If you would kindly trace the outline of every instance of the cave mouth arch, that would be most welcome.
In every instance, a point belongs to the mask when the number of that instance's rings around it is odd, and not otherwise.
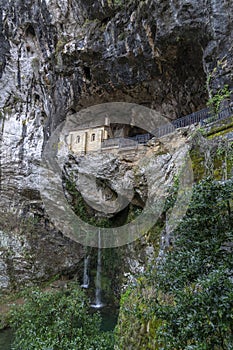
[[[175,26],[170,32],[159,33],[154,29],[154,48],[145,40],[145,50],[138,51],[132,36],[132,43],[134,50],[129,54],[115,51],[106,55],[104,51],[94,56],[90,50],[90,58],[87,53],[81,53],[81,65],[83,68],[83,84],[74,103],[76,111],[98,104],[108,102],[119,102],[136,103],[155,110],[161,113],[166,117],[170,119],[175,119],[192,113],[205,107],[208,100],[208,93],[206,85],[207,78],[204,63],[204,52],[211,38],[203,24],[197,24],[194,29],[188,26],[182,27]],[[91,80],[86,79],[91,71]]]

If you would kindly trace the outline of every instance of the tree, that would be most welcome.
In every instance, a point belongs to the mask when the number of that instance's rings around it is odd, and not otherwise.
[[[77,286],[75,285],[66,290],[52,291],[43,292],[38,289],[26,296],[24,305],[13,309],[11,315],[11,323],[15,333],[13,348],[15,350],[109,350],[113,349],[113,335],[109,332],[102,332],[100,328],[101,324],[101,319],[99,314],[94,314],[90,315],[88,312],[88,304],[84,292]]]
[[[138,278],[134,286],[130,287],[122,297],[118,323],[116,330],[116,349],[152,350],[233,350],[233,344],[233,219],[232,206],[233,180],[219,182],[208,179],[194,186],[193,197],[186,215],[173,234],[173,240],[172,245],[168,247],[163,257],[152,262],[145,273]]]
[[[204,350],[211,350],[215,349],[228,350],[233,349],[233,264],[232,253],[233,223],[231,209],[233,186],[232,180],[223,183],[207,180],[195,186],[191,206],[184,220],[175,233],[174,246],[166,255],[164,260],[159,265],[155,277],[156,281],[155,285],[158,292],[155,307],[155,313],[162,322],[157,331],[157,336],[161,344],[161,349],[172,350],[189,350],[193,349]]]

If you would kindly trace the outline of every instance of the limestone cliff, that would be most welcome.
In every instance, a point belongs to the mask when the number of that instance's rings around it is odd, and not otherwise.
[[[40,221],[46,226],[44,209],[41,201],[38,180],[42,149],[56,127],[70,115],[85,107],[98,103],[113,101],[135,102],[152,108],[172,119],[192,112],[205,106],[210,90],[215,92],[226,84],[232,89],[232,29],[233,1],[204,0],[200,1],[161,0],[132,1],[68,0],[1,0],[0,5],[0,74],[1,170],[0,174],[1,188],[1,210],[18,215],[22,218],[34,218]],[[53,272],[72,269],[77,262],[77,251],[81,258],[82,254],[79,245],[69,245],[69,241],[61,238],[71,260],[60,264]],[[1,286],[9,279],[9,266],[6,261],[7,252],[2,242],[1,254],[4,258],[0,266],[4,276]],[[55,231],[54,252],[60,245],[60,237]],[[48,253],[38,259],[49,264]],[[2,215],[2,227],[4,232],[9,232],[4,226],[5,219]],[[23,262],[19,258],[16,262],[16,271]],[[42,233],[38,232],[33,244],[40,238]],[[48,277],[42,268],[40,272],[42,277]],[[45,233],[44,239],[47,243],[50,237]],[[26,256],[21,248],[21,254],[27,262]],[[53,228],[45,227],[46,232],[50,232]]]

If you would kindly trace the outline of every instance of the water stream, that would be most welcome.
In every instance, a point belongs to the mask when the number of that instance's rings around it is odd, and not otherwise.
[[[96,280],[95,300],[94,304],[90,305],[95,308],[100,308],[104,306],[104,305],[101,299],[101,281],[102,265],[101,256],[102,252],[100,246],[101,248],[101,235],[99,230],[98,241],[98,250],[97,261]]]
[[[83,279],[83,283],[81,287],[85,288],[86,290],[89,286],[89,270],[90,256],[87,256],[84,260],[84,266]]]

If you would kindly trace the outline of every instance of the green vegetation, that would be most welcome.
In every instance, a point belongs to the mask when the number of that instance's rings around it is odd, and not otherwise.
[[[204,152],[200,152],[202,151],[196,147],[197,148],[192,149],[190,153],[190,156],[192,161],[193,173],[194,177],[194,181],[197,182],[204,178],[206,172],[205,161],[205,157]]]
[[[207,106],[210,107],[210,108],[214,115],[216,115],[219,113],[221,104],[224,100],[229,98],[230,96],[230,92],[229,87],[228,85],[224,85],[224,87],[218,90],[217,93],[212,96],[207,103]]]
[[[71,178],[65,180],[65,187],[71,198],[68,199],[76,215],[86,222],[92,225],[99,227],[105,227],[105,228],[117,226],[125,221],[128,223],[134,220],[137,216],[141,214],[142,208],[132,205],[129,206],[129,210],[126,218],[125,219],[123,213],[120,218],[119,215],[115,217],[110,218],[104,217],[99,217],[94,214],[98,213],[86,203],[81,194],[76,187],[75,181]]]
[[[84,293],[79,288],[77,285],[70,285],[68,289],[56,291],[49,291],[43,292],[38,289],[32,292],[25,297],[25,304],[14,308],[11,314],[11,323],[15,333],[13,348],[15,350],[103,350],[109,350],[113,349],[113,334],[110,332],[104,332],[100,331],[101,321],[99,314],[94,314],[90,315],[88,312],[88,303]]]
[[[202,136],[203,136],[211,141],[206,142],[203,138],[197,138],[190,152],[190,155],[192,162],[194,181],[197,182],[201,181],[204,177],[208,176],[212,176],[216,180],[224,180],[228,179],[232,176],[233,166],[233,142],[225,137],[226,134],[231,132],[233,127],[232,118],[227,119],[229,120],[220,120],[219,122],[212,125],[206,129],[202,129],[201,132]]]
[[[192,150],[191,155],[193,161],[195,180],[200,182],[194,186],[192,201],[185,217],[178,228],[172,234],[172,242],[164,250],[163,259],[153,261],[145,273],[137,278],[136,283],[128,288],[121,298],[119,320],[115,332],[115,349],[156,350],[233,350],[233,263],[232,258],[233,220],[233,182],[231,178],[233,163],[233,143],[220,138],[211,150],[212,178],[201,180],[206,176],[205,149],[200,145]],[[101,316],[88,314],[88,302],[83,292],[75,284],[61,291],[51,291],[43,292],[36,290],[26,296],[24,305],[16,307],[11,315],[11,322],[16,334],[13,350],[44,350],[113,349],[113,334],[100,331]],[[115,249],[107,249],[102,256],[103,273],[102,278],[102,286],[103,292],[109,293],[113,286],[111,280],[123,272],[122,263],[126,251]],[[93,219],[93,213],[77,190],[74,180],[66,181],[66,188],[71,196],[71,203],[75,211],[83,220],[93,224],[105,227],[113,223],[107,219]],[[144,239],[153,243],[156,253],[159,249],[161,230],[165,229],[165,212]],[[177,177],[165,205],[164,211],[169,211],[176,201],[180,178]],[[142,210],[133,205],[127,214],[128,223],[134,219]],[[22,221],[28,231],[32,231],[39,223],[30,218]],[[208,132],[207,136],[225,132],[226,127],[222,125]],[[142,244],[140,240],[137,246],[139,250]],[[16,226],[12,221],[12,228]]]
[[[65,183],[66,189],[71,196],[71,204],[76,215],[77,215],[84,221],[95,226],[100,227],[111,227],[111,223],[109,219],[104,217],[100,218],[94,216],[94,210],[87,205],[82,196],[78,191],[76,187],[75,181],[72,179],[68,180],[66,180]]]
[[[184,350],[228,350],[233,349],[233,286],[232,273],[233,269],[232,252],[233,228],[233,179],[223,182],[216,182],[209,178],[195,185],[190,207],[183,221],[173,234],[173,243],[165,249],[163,258],[157,263],[152,264],[144,275],[138,279],[136,286],[130,288],[122,297],[120,315],[116,332],[117,349],[124,349],[129,348],[141,350],[145,349]]]
[[[114,4],[117,5],[123,5],[124,4],[124,0],[114,0]]]
[[[127,223],[129,223],[137,218],[137,216],[141,214],[143,210],[142,208],[135,206],[131,205],[129,209],[129,211],[127,217]]]
[[[222,136],[232,131],[233,131],[233,117],[231,117],[226,120],[225,119],[221,120],[210,127],[208,131],[208,129],[203,131],[203,136],[207,136],[208,139],[212,139],[216,137]]]
[[[121,8],[125,6],[128,6],[130,2],[130,0],[108,0],[109,6],[114,6],[118,8],[119,7]]]
[[[157,331],[157,335],[161,343],[166,344],[166,349],[230,349],[233,345],[233,310],[232,251],[230,247],[233,237],[233,226],[231,206],[232,202],[233,186],[233,181],[222,184],[206,180],[195,187],[191,206],[185,219],[175,233],[175,247],[165,256],[165,262],[161,262],[156,274],[156,284],[158,292],[155,308],[158,319],[162,320],[162,324]]]

